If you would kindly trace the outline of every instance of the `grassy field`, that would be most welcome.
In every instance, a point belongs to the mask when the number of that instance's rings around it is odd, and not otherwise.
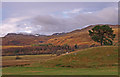
[[[16,61],[16,56],[3,56],[2,59],[2,63],[4,67],[13,66],[19,66],[30,65],[34,63],[35,64],[40,64],[38,63],[43,62],[47,60],[51,59],[55,57],[54,55],[50,56],[52,55],[23,55],[18,57],[22,58],[17,60]]]
[[[3,68],[3,75],[117,75],[117,70],[119,70],[115,67],[109,68],[102,68],[98,69],[94,68],[70,68],[56,67],[52,68],[38,67],[9,67],[7,68]]]
[[[43,64],[44,65],[48,66],[47,65],[49,64],[49,66],[53,66],[64,67],[79,68],[88,68],[97,67],[95,68],[102,67],[106,67],[117,66],[118,64],[118,47],[116,46],[103,46],[105,47],[100,47],[90,48],[79,51],[79,50],[74,52],[67,55],[64,55],[48,61]]]
[[[11,64],[10,67],[6,67],[2,68],[3,74],[4,75],[117,75],[118,73],[118,47],[114,46],[107,46],[105,47],[100,47],[90,48],[82,50],[78,50],[69,54],[58,56],[59,57],[48,55],[30,55],[20,56],[21,58],[20,60],[16,60],[15,57],[16,56],[4,56],[3,59],[3,65]],[[21,66],[23,62],[24,64],[25,62],[27,63],[28,61],[29,65]]]

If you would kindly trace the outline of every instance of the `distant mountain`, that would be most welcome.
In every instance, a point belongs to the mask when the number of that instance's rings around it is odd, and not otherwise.
[[[36,44],[43,43],[47,40],[50,38],[44,35],[42,35],[34,34],[36,35],[28,34],[23,34],[19,33],[21,34],[13,33],[9,33],[4,37],[2,39],[2,45],[27,45]],[[41,43],[41,41],[42,41],[42,42]]]
[[[22,33],[8,33],[5,37],[18,36],[46,36],[46,35],[34,34]]]
[[[67,34],[63,32],[61,33],[55,33],[52,35],[62,35]]]
[[[62,32],[64,33],[54,33],[54,34],[50,36],[36,34],[32,35],[34,34],[27,34],[17,33],[19,34],[13,33],[9,33],[4,37],[2,37],[2,45],[29,45],[34,44],[47,43],[51,43],[55,45],[62,45],[67,44],[72,46],[76,44],[81,45],[90,45],[94,43],[97,44],[97,43],[92,40],[88,34],[88,30],[89,30],[95,26],[97,25],[91,25],[89,26],[88,26],[82,29],[78,29],[71,32],[66,33]],[[113,28],[115,34],[117,35],[115,39],[115,43],[118,42],[118,25],[108,25]],[[102,25],[104,24],[100,24],[98,25]]]

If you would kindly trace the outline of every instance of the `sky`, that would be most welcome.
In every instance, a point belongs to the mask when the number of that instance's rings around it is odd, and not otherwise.
[[[92,24],[118,24],[118,3],[116,2],[3,2],[2,5],[2,18],[2,25],[0,25],[1,30],[0,31],[0,37],[2,37],[6,35],[8,33],[24,33],[37,34],[46,35],[50,35],[54,33],[63,32],[69,32],[74,30],[83,28]]]

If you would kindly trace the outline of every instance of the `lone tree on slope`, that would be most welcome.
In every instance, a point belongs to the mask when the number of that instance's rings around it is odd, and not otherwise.
[[[98,42],[102,45],[100,46],[105,45],[112,45],[113,43],[112,39],[113,41],[116,35],[112,33],[115,32],[111,29],[113,28],[111,28],[107,25],[101,25],[103,26],[98,25],[96,26],[93,28],[91,29],[93,30],[89,30],[89,34],[91,37],[95,42]]]

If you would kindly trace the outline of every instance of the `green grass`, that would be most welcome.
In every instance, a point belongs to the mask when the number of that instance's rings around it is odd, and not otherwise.
[[[99,47],[91,48],[80,51],[79,50],[75,53],[77,54],[72,53],[67,55],[64,55],[48,61],[42,64],[45,65],[51,67],[49,66],[53,67],[56,66],[61,67],[65,67],[80,68],[93,68],[106,67],[117,66],[118,64],[118,47],[114,46],[108,46],[104,47]]]
[[[10,67],[6,68],[3,68],[3,75],[117,75],[117,68],[116,67],[110,68],[102,68],[98,69],[92,68],[66,68],[60,67],[54,68],[56,67],[52,68],[38,67]]]
[[[100,47],[90,48],[82,50],[78,50],[72,53],[66,55],[62,55],[57,57],[53,56],[52,58],[50,55],[31,55],[21,56],[22,58],[21,63],[22,61],[23,60],[27,60],[31,61],[32,64],[28,65],[29,66],[19,67],[6,67],[2,69],[3,73],[3,75],[117,75],[118,73],[118,47],[114,46],[103,46],[105,47]],[[14,61],[17,62],[20,60],[15,60],[15,56],[7,56],[2,58],[9,63],[14,62]],[[14,64],[16,63],[12,63]],[[77,54],[74,54],[75,53]]]

